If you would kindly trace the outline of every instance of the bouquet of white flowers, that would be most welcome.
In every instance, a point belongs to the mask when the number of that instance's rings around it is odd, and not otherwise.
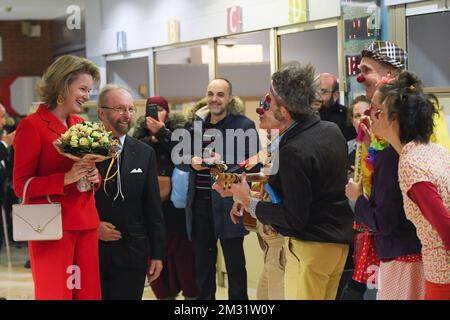
[[[116,156],[120,149],[118,145],[118,140],[112,138],[112,132],[107,132],[102,124],[90,122],[85,122],[71,126],[65,133],[61,135],[61,138],[54,141],[54,145],[58,152],[74,161],[78,161],[82,160],[98,162],[103,161],[109,158]],[[88,191],[91,187],[90,183],[84,178],[79,181],[77,185],[79,191],[81,192]]]

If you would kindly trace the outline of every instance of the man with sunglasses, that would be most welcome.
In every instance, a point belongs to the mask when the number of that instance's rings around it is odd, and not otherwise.
[[[264,253],[264,266],[258,280],[256,295],[256,300],[284,300],[284,281],[285,265],[286,261],[284,245],[284,236],[278,232],[271,226],[257,222],[256,228],[259,242]],[[271,98],[269,94],[265,95],[256,111],[259,116],[260,124],[260,129],[267,130],[270,143],[267,148],[259,153],[259,162],[271,163],[263,169],[263,172],[268,175],[274,174],[277,167],[277,145],[283,134],[288,129],[285,123],[281,121],[280,116],[275,114],[273,109],[271,109]],[[251,187],[258,190],[258,198],[268,202],[277,202],[276,195],[271,195],[264,188],[262,189],[260,183],[256,183]],[[212,187],[224,196],[227,196],[216,184]],[[234,223],[238,223],[239,219],[232,214],[232,219]],[[247,168],[253,166],[256,161],[249,161]],[[234,203],[234,207],[239,208],[240,204]]]
[[[119,140],[120,154],[115,158],[107,160],[98,164],[98,169],[102,177],[102,185],[96,193],[96,204],[101,220],[98,231],[99,237],[99,252],[102,300],[142,300],[146,274],[148,268],[150,283],[158,277],[162,269],[162,261],[165,249],[165,230],[156,169],[156,157],[154,149],[127,134],[137,111],[133,104],[133,98],[127,89],[113,84],[107,84],[100,93],[98,100],[98,117],[103,123],[107,131],[112,131],[113,136]]]
[[[356,132],[347,119],[347,108],[339,103],[339,84],[335,75],[328,73],[323,73],[319,75],[318,80],[320,86],[319,93],[320,100],[322,101],[319,113],[322,120],[329,121],[337,124],[341,131],[347,141],[354,139],[356,136]]]
[[[250,196],[249,189],[244,174],[241,183],[232,185],[230,191],[247,209],[255,217],[262,223],[273,226],[275,230],[285,236],[286,261],[285,276],[285,299],[335,299],[339,281],[344,267],[350,244],[353,240],[352,213],[344,193],[344,189],[347,179],[347,148],[345,139],[337,126],[333,123],[322,121],[313,113],[312,104],[316,97],[317,89],[314,79],[314,66],[291,65],[273,75],[269,93],[271,110],[278,121],[282,122],[286,129],[279,143],[279,171],[269,177],[269,184],[281,200],[277,203],[264,202]],[[231,214],[239,216],[235,206]]]

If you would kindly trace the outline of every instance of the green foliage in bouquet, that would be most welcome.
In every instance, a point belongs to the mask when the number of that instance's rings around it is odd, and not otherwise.
[[[112,132],[107,132],[102,124],[90,122],[86,122],[74,125],[68,129],[65,133],[61,135],[61,143],[62,151],[73,155],[96,154],[106,156],[108,155],[112,141]]]

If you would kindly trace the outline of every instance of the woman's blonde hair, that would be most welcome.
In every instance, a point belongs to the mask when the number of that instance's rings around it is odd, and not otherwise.
[[[81,74],[86,74],[91,75],[95,83],[98,83],[100,79],[100,75],[98,67],[91,61],[84,58],[71,55],[64,55],[59,58],[49,66],[37,84],[37,93],[40,97],[48,109],[54,109],[60,100],[65,98],[71,83]]]

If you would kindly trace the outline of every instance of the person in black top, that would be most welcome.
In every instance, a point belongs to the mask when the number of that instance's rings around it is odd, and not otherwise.
[[[215,300],[216,283],[217,240],[220,240],[226,267],[228,282],[228,295],[230,300],[239,300],[248,299],[247,288],[247,277],[243,245],[244,237],[248,233],[241,222],[233,225],[229,215],[233,202],[232,198],[222,199],[218,193],[211,188],[212,184],[209,168],[202,166],[202,161],[215,161],[220,157],[233,172],[238,173],[243,171],[239,164],[257,153],[259,148],[258,137],[254,122],[244,115],[245,111],[243,103],[238,97],[232,95],[232,85],[227,79],[219,78],[210,82],[206,91],[206,97],[193,106],[188,113],[188,123],[186,127],[186,137],[182,136],[183,140],[189,141],[193,145],[189,153],[174,147],[178,142],[172,143],[172,155],[182,152],[183,164],[190,173],[186,210],[187,233],[194,246],[197,282],[199,293],[197,298],[201,300]],[[157,139],[170,144],[171,131],[166,128],[161,124],[152,120]],[[239,131],[249,136],[240,135]],[[223,142],[221,147],[219,141]]]
[[[97,163],[98,169],[102,177],[102,185],[95,193],[96,205],[101,222],[98,228],[101,287],[103,300],[142,300],[146,275],[149,275],[149,282],[156,280],[159,276],[162,269],[165,250],[165,227],[156,170],[156,154],[153,148],[127,134],[130,128],[136,110],[132,96],[126,88],[112,84],[108,84],[101,90],[98,100],[98,115],[107,130],[112,132],[113,137],[118,138],[121,151],[116,157]]]
[[[347,119],[347,108],[339,103],[339,85],[335,75],[328,73],[323,73],[319,75],[320,85],[319,93],[322,103],[319,113],[322,120],[336,123],[347,141],[354,139],[356,136],[356,131]]]
[[[352,213],[345,195],[344,190],[347,179],[347,147],[345,139],[336,124],[321,120],[313,112],[312,104],[316,97],[317,87],[314,78],[314,67],[309,64],[305,66],[293,64],[273,74],[269,91],[270,109],[287,128],[279,143],[279,168],[277,173],[269,177],[269,185],[281,200],[277,203],[264,202],[250,196],[248,184],[245,177],[241,177],[241,182],[231,186],[230,192],[246,207],[248,212],[264,224],[269,224],[277,231],[285,236],[286,260],[285,279],[285,299],[335,299],[339,282],[354,233],[352,229]],[[239,216],[235,209],[231,214]]]
[[[194,252],[192,243],[187,236],[185,215],[184,208],[176,208],[170,198],[172,186],[171,181],[171,177],[175,167],[171,159],[171,148],[167,144],[164,137],[160,142],[154,134],[158,131],[152,132],[152,118],[148,117],[139,117],[133,136],[152,147],[156,153],[156,161],[160,191],[160,195],[162,203],[166,230],[166,245],[164,261],[164,267],[159,278],[149,284],[158,299],[169,300],[175,299],[181,290],[186,300],[196,298],[198,292],[195,280],[195,273]],[[178,112],[170,112],[169,106],[167,100],[161,96],[152,96],[147,99],[147,104],[156,104],[158,109],[158,119],[168,130],[173,131],[185,126],[186,120],[182,113]]]
[[[12,163],[13,155],[12,144],[14,140],[15,132],[15,123],[8,125],[7,121],[6,108],[0,103],[0,205],[5,211],[6,225],[7,225],[9,240],[12,240],[11,210],[7,210],[13,205],[10,202],[17,199],[12,190]],[[0,248],[1,248],[5,239],[3,224],[4,222],[0,213]]]

